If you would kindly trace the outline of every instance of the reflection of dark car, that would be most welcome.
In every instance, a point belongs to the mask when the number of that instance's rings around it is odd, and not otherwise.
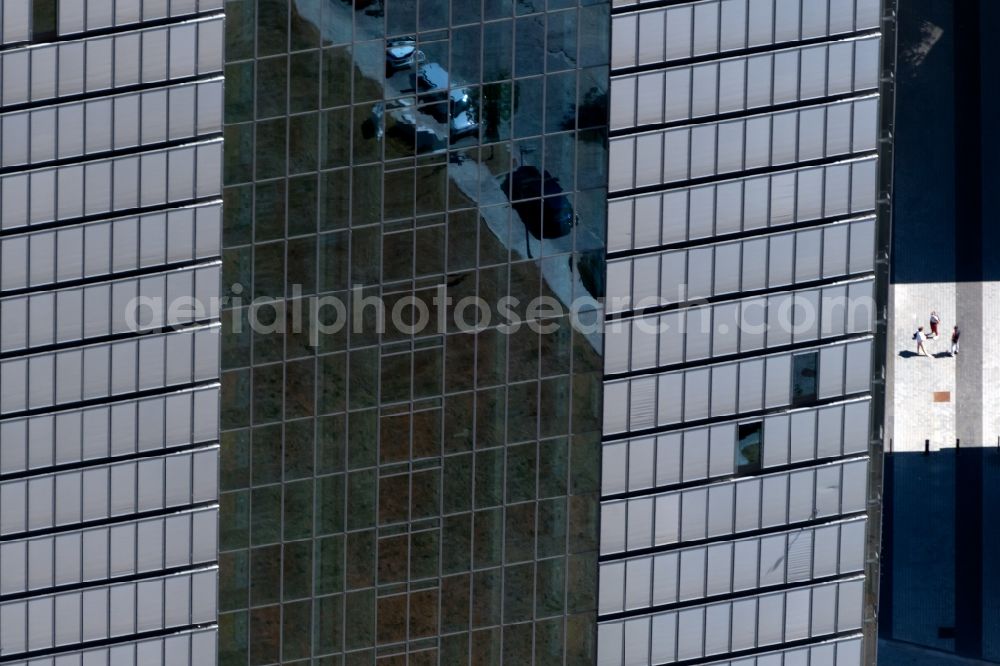
[[[396,122],[387,128],[387,134],[414,146],[416,154],[422,154],[447,149],[447,140],[431,128],[419,124],[411,111],[393,115]]]
[[[569,234],[574,221],[574,212],[569,199],[563,191],[557,179],[545,171],[543,176],[535,166],[525,165],[517,168],[504,178],[502,186],[512,202],[512,206],[519,216],[529,232],[536,238],[557,238]],[[544,195],[541,207],[536,199]]]
[[[363,138],[381,140],[385,134],[400,141],[417,154],[422,154],[447,149],[447,138],[435,129],[420,121],[420,116],[414,107],[406,105],[388,109],[381,102],[374,105],[370,116],[362,125]]]
[[[424,62],[425,57],[424,53],[416,48],[416,41],[411,38],[400,38],[387,41],[386,48],[386,68],[387,76],[390,76],[395,71],[407,68],[416,63]]]
[[[479,125],[476,104],[469,90],[462,88],[448,90],[448,72],[436,63],[428,63],[420,66],[419,70],[411,76],[414,88],[420,95],[421,103],[430,102],[421,108],[440,122],[448,125],[452,140],[477,133]]]

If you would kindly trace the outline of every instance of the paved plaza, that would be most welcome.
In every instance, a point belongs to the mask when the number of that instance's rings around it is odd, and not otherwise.
[[[964,446],[996,446],[1000,432],[996,406],[1000,398],[1000,334],[992,331],[1000,320],[1000,283],[897,283],[891,286],[889,341],[886,447],[894,452],[923,451],[928,439],[931,452],[955,447],[957,439]],[[917,356],[913,334],[921,324],[929,332],[929,313],[935,309],[942,319],[939,337],[924,343],[929,356]],[[951,329],[957,322],[961,331],[961,350],[956,358],[949,354]]]

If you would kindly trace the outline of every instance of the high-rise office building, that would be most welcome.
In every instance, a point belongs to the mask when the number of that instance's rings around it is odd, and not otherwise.
[[[37,666],[313,664],[323,666],[651,666],[668,663],[853,665],[872,662],[876,596],[881,422],[887,187],[878,156],[889,155],[891,59],[883,57],[893,17],[875,0],[225,0],[3,0],[0,54],[0,289],[0,663]]]
[[[223,19],[221,1],[4,0],[0,5],[0,73],[0,559],[0,663],[18,665],[211,664],[216,654],[217,521],[219,328],[217,308],[221,215]]]
[[[668,3],[619,0],[613,10],[603,467],[601,532],[599,666],[705,662],[733,664],[872,664],[874,615],[877,568],[881,396],[885,319],[887,217],[879,207],[881,14],[878,0],[712,0]]]

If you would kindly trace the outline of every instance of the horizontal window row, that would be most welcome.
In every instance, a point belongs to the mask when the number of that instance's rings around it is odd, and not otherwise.
[[[873,280],[866,280],[792,292],[775,293],[770,295],[607,322],[605,329],[605,374],[642,371],[676,364],[773,348],[795,343],[814,342],[822,338],[871,332],[874,317]]]
[[[0,415],[94,399],[106,398],[141,391],[165,388],[216,379],[219,372],[219,326],[208,326],[108,343],[0,361]]]
[[[601,508],[601,555],[610,555],[716,537],[723,537],[761,529],[778,528],[817,519],[830,518],[865,510],[868,466],[867,459],[855,459],[821,466],[623,500],[603,501]]]
[[[815,409],[803,409],[739,423],[729,423],[604,444],[602,456],[602,495],[606,496],[741,474],[748,474],[772,467],[815,460],[866,453],[868,449],[869,400],[859,400]]]
[[[86,529],[79,531],[0,543],[0,595],[18,594],[60,586],[90,583],[123,577],[154,573],[166,569],[212,564],[216,561],[218,512],[214,507],[200,510]]]
[[[652,124],[676,122],[690,119],[873,89],[878,85],[880,40],[877,36],[779,51],[639,74],[622,75],[611,80],[611,129],[621,129]]]
[[[221,191],[222,141],[218,140],[128,156],[10,174],[0,177],[0,227],[6,230],[44,223],[160,205],[219,195]]]
[[[4,655],[9,656],[31,651],[51,649],[85,642],[116,639],[139,633],[184,627],[216,621],[217,569],[201,571],[114,585],[16,601],[0,603],[0,641],[4,647]]]
[[[714,122],[612,138],[609,143],[610,176],[609,187],[612,192],[727,174],[759,168],[778,167],[804,161],[841,156],[875,150],[877,138],[878,97],[868,97],[811,107],[726,121]]]
[[[58,290],[50,290],[0,299],[0,352],[13,352],[47,345],[77,342],[100,336],[134,333],[219,318],[220,264],[203,267],[179,269],[175,271]]]
[[[68,226],[57,229],[0,237],[0,292],[137,270],[220,256],[221,203],[210,204],[172,209],[168,211]]]
[[[63,36],[86,31],[92,31],[125,26],[145,21],[161,20],[166,18],[187,16],[195,13],[223,9],[223,0],[175,0],[155,2],[146,2],[144,8],[142,0],[52,0],[58,19],[58,35]],[[4,0],[0,9],[3,26],[1,44],[11,44],[32,40],[31,22],[32,0]]]
[[[874,209],[877,177],[875,157],[799,169],[750,178],[733,180],[611,200],[608,209],[608,252],[612,252],[650,247],[831,217],[864,214]]]
[[[764,46],[825,37],[849,32],[873,29],[879,27],[879,0],[706,0],[681,5],[616,15],[612,20],[612,69],[624,68]],[[640,3],[636,0],[629,2],[615,2],[616,7]]]
[[[788,353],[688,369],[604,382],[604,435],[639,431],[708,418],[724,417],[767,409],[808,406],[819,400],[870,391],[872,342],[870,338],[861,341],[831,345],[795,353]]]
[[[139,399],[126,400],[110,404],[0,421],[0,474],[5,475],[57,466],[133,455],[137,453],[217,441],[218,437],[219,391],[217,386]]]
[[[154,2],[144,2],[140,0],[58,0],[59,28],[60,35],[125,26],[145,21],[151,21],[186,16],[196,13],[223,9],[223,0],[174,0]]]
[[[817,639],[836,633],[860,629],[862,620],[864,581],[857,579],[812,586],[737,600],[629,619],[599,623],[597,666],[646,666],[697,659],[813,638]],[[842,663],[860,665],[860,661],[846,661]]]
[[[222,78],[202,82],[179,85],[55,106],[48,106],[0,116],[0,152],[3,168],[69,158],[167,141],[174,141],[222,131]]]
[[[726,542],[604,563],[600,565],[599,613],[603,615],[672,604],[778,585],[804,583],[831,576],[858,573],[863,570],[865,550],[865,519],[851,521],[765,536]]]
[[[875,219],[870,218],[747,238],[729,242],[613,259],[607,262],[607,313],[614,313],[763,289],[781,288],[823,279],[833,279],[873,271],[875,256]]]
[[[0,104],[8,106],[78,94],[99,92],[132,85],[147,84],[194,76],[220,73],[223,65],[223,17],[213,17],[162,27],[142,29],[113,35],[5,51],[0,54],[0,69],[2,73],[2,96]]]
[[[164,636],[132,642],[119,642],[114,645],[94,648],[79,652],[65,652],[58,656],[36,657],[26,661],[9,662],[9,666],[171,666],[178,664],[211,664],[217,659],[217,628],[211,627],[189,632],[179,632]]]
[[[6,536],[153,511],[157,511],[217,500],[218,446],[202,449],[87,468],[0,482],[0,535]]]
[[[714,661],[708,666],[862,666],[862,639],[856,636],[837,640],[830,640],[797,648],[768,652],[751,656],[721,661]]]

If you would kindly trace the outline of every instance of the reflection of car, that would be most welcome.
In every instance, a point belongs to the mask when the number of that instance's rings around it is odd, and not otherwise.
[[[427,99],[437,99],[444,100],[449,78],[448,72],[438,63],[427,63],[421,65],[416,73],[411,74],[411,81],[416,92],[420,94],[427,93],[438,93],[431,95],[427,95]]]
[[[419,93],[422,102],[432,102],[423,108],[438,121],[448,124],[452,140],[477,133],[479,125],[476,104],[468,89],[458,88],[448,91],[448,72],[436,63],[428,63],[420,66],[419,70],[411,76],[414,88]]]
[[[387,134],[415,147],[416,154],[422,154],[447,149],[447,139],[430,127],[420,124],[412,110],[406,110],[390,114],[395,122],[386,129]]]
[[[424,53],[416,48],[416,41],[411,38],[400,38],[387,41],[386,49],[386,68],[387,76],[398,70],[404,69],[416,63],[424,62],[425,57]]]
[[[433,152],[446,149],[448,140],[433,128],[421,123],[415,109],[407,105],[387,110],[382,102],[373,106],[371,115],[362,126],[364,138],[380,140],[386,134],[404,143],[418,154]]]
[[[477,110],[473,100],[466,89],[454,89],[449,92],[450,104],[450,112],[448,122],[452,140],[477,133],[479,125],[477,117]]]
[[[569,234],[574,221],[574,212],[569,199],[564,193],[557,179],[545,171],[543,176],[535,166],[525,165],[517,168],[505,177],[502,186],[512,202],[512,206],[518,213],[527,230],[536,238],[557,238]],[[536,199],[543,196],[542,205]]]

